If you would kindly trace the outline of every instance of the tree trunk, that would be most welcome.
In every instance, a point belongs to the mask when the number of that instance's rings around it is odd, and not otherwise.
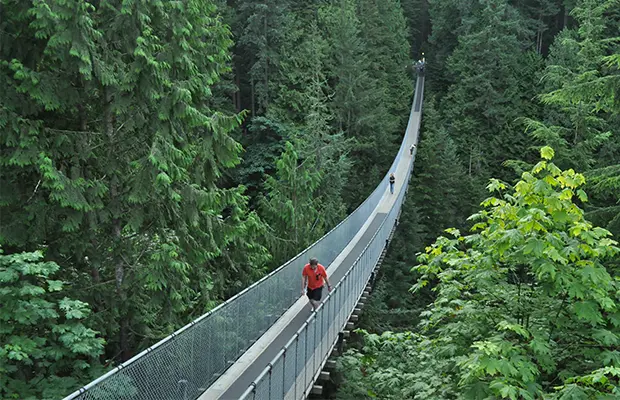
[[[264,87],[265,93],[265,102],[263,111],[266,115],[269,102],[269,59],[267,51],[269,44],[267,30],[267,14],[265,14],[264,21],[265,48],[265,89]]]
[[[114,243],[115,282],[118,305],[119,317],[119,343],[121,356],[121,360],[124,361],[130,358],[130,352],[128,342],[128,327],[126,303],[127,297],[123,285],[125,272],[122,258],[119,254],[122,249],[121,221],[119,216],[117,215],[112,218],[112,236]],[[112,97],[107,88],[104,88],[104,119],[105,131],[108,138],[109,145],[108,152],[108,159],[114,158],[114,144],[115,140],[114,123],[114,117],[111,110]],[[116,176],[116,171],[112,171],[110,179],[110,197],[111,201],[115,201],[118,195],[118,182]]]
[[[252,117],[254,117],[256,113],[255,110],[255,88],[254,79],[252,75],[251,80],[251,113]]]
[[[240,93],[241,93],[240,72],[239,68],[235,68],[235,80],[237,88],[237,89],[234,95],[234,103],[236,112],[239,113],[241,110],[241,97]],[[239,63],[235,63],[236,66]]]

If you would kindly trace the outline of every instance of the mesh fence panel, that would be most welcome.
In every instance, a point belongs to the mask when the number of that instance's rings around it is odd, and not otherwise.
[[[270,382],[270,394],[272,399],[276,398],[280,399],[284,398],[283,388],[284,374],[284,356],[280,356],[274,363],[271,369],[271,373],[269,378]]]
[[[309,320],[310,323],[306,326],[307,334],[307,342],[305,357],[306,364],[305,365],[305,373],[306,371],[305,379],[306,385],[311,381],[313,372],[312,369],[313,354],[314,354],[316,338],[314,333],[315,323],[315,318],[311,317]]]
[[[254,398],[256,400],[269,400],[270,398],[270,391],[268,375],[265,375],[265,378],[259,381],[255,389]],[[278,397],[273,397],[276,398]]]
[[[297,354],[297,374],[296,378],[297,382],[296,389],[296,398],[299,398],[300,394],[305,389],[306,385],[305,379],[298,379],[302,376],[305,378],[305,366],[307,358],[305,354],[307,346],[307,334],[308,332],[305,328],[299,336],[298,349]]]
[[[296,359],[298,344],[299,339],[297,337],[292,343],[285,351],[283,372],[284,371],[283,387],[283,391],[285,394],[294,389],[295,379],[297,375],[296,372]]]

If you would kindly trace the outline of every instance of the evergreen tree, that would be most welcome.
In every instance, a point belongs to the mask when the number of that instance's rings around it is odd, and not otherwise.
[[[429,4],[428,0],[402,0],[401,3],[404,15],[407,20],[410,34],[411,54],[414,60],[414,61],[419,59],[422,52],[426,51],[428,46],[427,39],[431,32],[431,27],[429,13]]]
[[[258,240],[263,234],[262,223],[248,208],[241,186],[223,190],[216,187],[223,170],[237,164],[240,147],[228,134],[241,123],[241,115],[227,115],[209,107],[212,98],[211,87],[229,67],[230,34],[210,0],[193,0],[185,3],[167,2],[100,1],[96,5],[84,0],[38,2],[4,1],[0,68],[4,71],[0,105],[2,188],[0,242],[9,254],[46,246],[46,257],[63,265],[58,278],[74,283],[72,296],[88,301],[95,311],[96,327],[108,340],[107,357],[125,360],[136,350],[162,337],[259,276],[267,255]],[[231,286],[232,270],[237,273]]]
[[[513,6],[518,9],[525,18],[527,29],[535,33],[533,37],[535,44],[534,48],[538,54],[546,54],[547,51],[556,33],[564,27],[558,24],[559,21],[557,17],[564,2],[563,0],[527,0],[525,1],[518,1],[512,2]]]
[[[420,219],[420,240],[424,245],[428,245],[432,239],[438,236],[447,228],[457,226],[474,209],[473,205],[469,204],[468,177],[457,154],[457,149],[446,128],[442,126],[439,115],[435,108],[432,100],[426,102],[424,113],[425,117],[424,127],[416,157],[416,163],[412,183],[412,199]]]
[[[282,59],[280,48],[288,39],[288,34],[292,32],[290,24],[294,22],[289,7],[289,0],[265,0],[260,2],[243,0],[238,0],[235,5],[240,15],[239,23],[239,37],[237,54],[249,55],[249,59],[247,63],[239,62],[240,66],[244,64],[247,68],[247,76],[250,86],[250,108],[252,117],[267,112],[270,102],[278,88],[278,73]],[[239,77],[242,70],[237,71]]]
[[[464,16],[468,14],[470,7],[473,2],[464,2],[456,0],[428,0],[429,17],[432,28],[428,40],[428,51],[425,55],[428,62],[426,69],[428,72],[428,76],[433,78],[428,80],[427,94],[429,90],[440,96],[444,96],[447,92],[449,86],[455,82],[455,78],[446,67],[448,58],[452,53],[458,44],[458,38],[462,31],[462,26],[461,22]]]
[[[522,53],[530,45],[527,41],[529,32],[522,29],[522,19],[518,12],[503,0],[494,0],[487,2],[475,2],[472,6],[477,10],[463,20],[463,33],[459,38],[459,43],[448,60],[448,69],[457,78],[441,105],[448,128],[459,149],[459,153],[466,165],[470,175],[486,180],[490,173],[502,177],[501,164],[513,154],[513,159],[522,155],[527,147],[526,134],[515,134],[515,119],[522,115],[537,115],[536,109],[532,106],[530,100],[534,95],[535,68],[530,68],[539,62],[538,56],[531,52]]]
[[[321,234],[313,229],[319,216],[317,209],[315,193],[320,184],[320,173],[308,164],[300,160],[298,153],[292,143],[287,142],[285,151],[277,162],[277,172],[275,177],[266,176],[265,187],[268,193],[262,202],[261,213],[272,229],[270,237],[270,247],[275,260],[278,266],[296,253],[313,243]],[[280,232],[286,234],[280,236]]]

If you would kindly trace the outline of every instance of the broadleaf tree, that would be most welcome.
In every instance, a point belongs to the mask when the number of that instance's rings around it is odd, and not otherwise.
[[[470,234],[462,235],[457,229],[448,229],[446,237],[439,237],[419,258],[421,264],[413,268],[421,277],[412,289],[416,293],[432,283],[436,298],[421,315],[420,333],[369,335],[365,337],[366,346],[362,353],[354,351],[343,362],[347,367],[360,369],[365,379],[353,382],[378,398],[454,398],[477,399],[486,397],[517,399],[613,398],[620,395],[618,376],[620,365],[617,348],[620,323],[617,271],[606,266],[620,251],[610,232],[587,221],[578,203],[587,201],[584,176],[570,169],[563,171],[552,162],[553,149],[546,147],[541,149],[542,159],[512,187],[500,180],[492,179],[487,188],[494,194],[482,203],[483,209],[469,217],[473,224]]]
[[[89,304],[66,296],[70,285],[56,278],[61,267],[52,261],[44,261],[42,251],[7,255],[0,249],[0,335],[0,398],[7,399],[61,398],[74,389],[83,379],[91,379],[104,370],[96,359],[103,353],[104,341],[92,327]]]

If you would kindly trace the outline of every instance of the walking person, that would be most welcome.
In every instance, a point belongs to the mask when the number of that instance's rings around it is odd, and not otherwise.
[[[391,173],[389,179],[390,191],[392,195],[394,192],[395,177],[394,173]]]
[[[322,289],[325,283],[327,283],[329,293],[332,289],[325,268],[320,264],[316,258],[311,258],[308,264],[305,265],[302,271],[302,297],[305,293],[307,295],[314,311],[316,310],[320,304],[322,296]]]
[[[416,149],[416,144],[412,144],[410,148],[410,154],[412,157],[415,147]]]

